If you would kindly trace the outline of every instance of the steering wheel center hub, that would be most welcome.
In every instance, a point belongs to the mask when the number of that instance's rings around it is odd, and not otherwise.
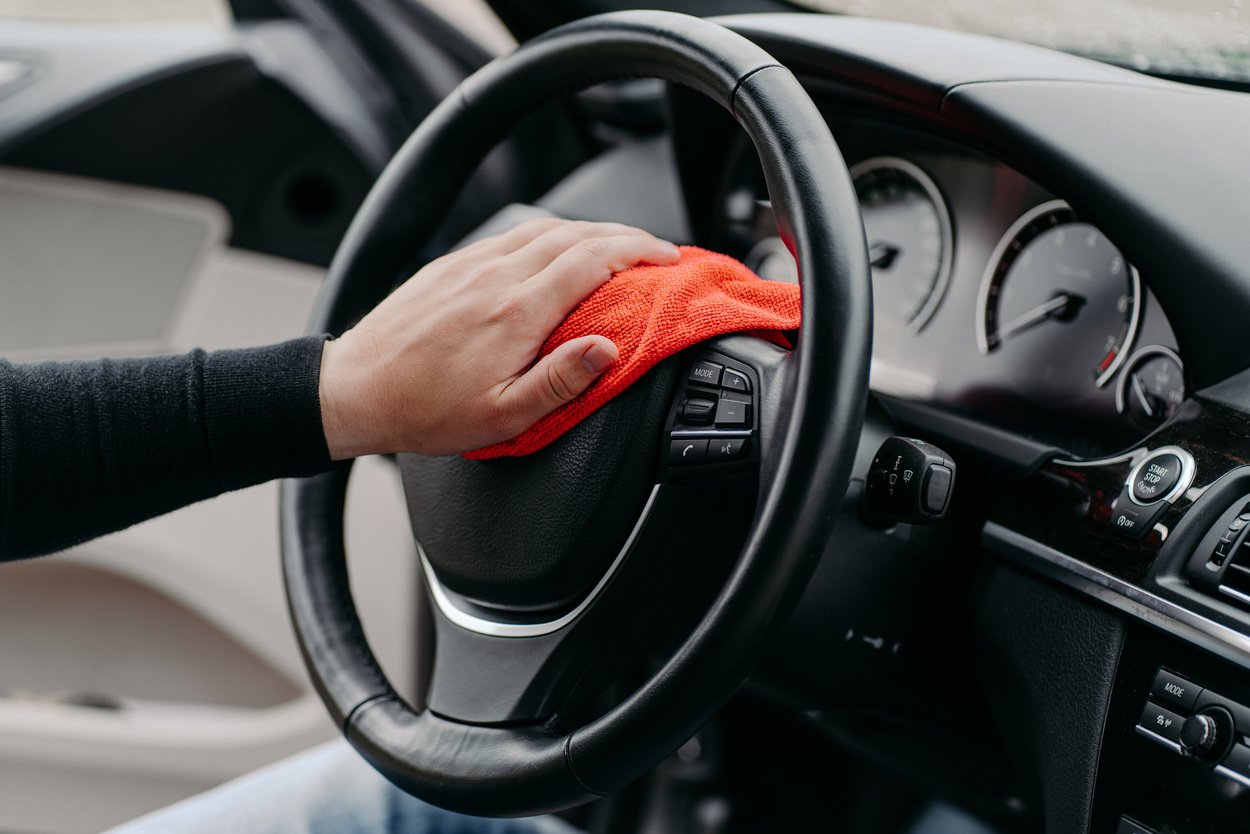
[[[458,457],[431,458],[414,455],[399,456],[413,533],[440,584],[458,607],[478,609],[479,616],[522,622],[560,615],[580,602],[615,560],[639,517],[654,483],[662,424],[677,376],[672,361],[661,363],[638,382],[544,449],[525,457],[473,461]]]

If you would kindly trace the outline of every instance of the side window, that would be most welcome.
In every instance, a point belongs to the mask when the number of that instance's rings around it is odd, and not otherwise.
[[[54,22],[119,23],[163,22],[225,24],[232,20],[227,0],[0,0],[0,19]]]

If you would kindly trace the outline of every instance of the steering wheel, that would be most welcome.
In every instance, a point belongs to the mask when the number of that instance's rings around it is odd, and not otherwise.
[[[413,270],[417,253],[481,159],[520,119],[546,103],[603,81],[651,76],[691,87],[725,107],[754,140],[780,233],[798,260],[804,318],[792,351],[746,335],[716,339],[664,363],[556,442],[529,457],[484,461],[399,455],[409,510],[435,620],[433,673],[423,709],[414,709],[394,692],[369,649],[351,596],[345,564],[343,509],[350,466],[282,485],[281,518],[286,591],[301,650],[316,689],[346,738],[364,758],[401,789],[440,806],[479,815],[526,815],[566,808],[619,790],[689,739],[747,678],[773,629],[796,603],[829,539],[838,504],[846,490],[864,416],[871,342],[871,286],[865,239],[850,176],[824,120],[793,75],[757,46],[715,23],[677,14],[643,11],[594,16],[556,29],[482,68],[442,102],[403,145],[360,208],[332,264],[311,331],[342,332]],[[738,401],[735,431],[703,430],[710,442],[741,440],[735,460],[682,466],[677,446],[685,450],[679,402],[695,390]],[[663,659],[635,689],[608,699],[604,687],[658,654]]]

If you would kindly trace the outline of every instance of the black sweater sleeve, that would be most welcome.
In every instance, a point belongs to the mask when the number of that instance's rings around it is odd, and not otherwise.
[[[15,559],[61,549],[220,493],[284,476],[306,476],[327,469],[331,465],[321,422],[318,380],[324,337],[308,337],[268,347],[135,359],[18,364],[0,361],[0,559]]]

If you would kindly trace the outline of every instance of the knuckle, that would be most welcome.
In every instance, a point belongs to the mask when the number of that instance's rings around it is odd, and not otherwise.
[[[517,408],[501,406],[485,416],[484,421],[486,429],[492,436],[505,439],[514,437],[522,432],[528,425],[523,419]]]
[[[610,248],[605,239],[592,237],[582,239],[573,247],[577,255],[581,258],[588,260],[599,260],[604,258],[608,253]]]
[[[567,364],[559,362],[553,362],[547,367],[546,378],[548,392],[556,404],[567,402],[573,399],[580,391],[577,379]]]
[[[528,320],[530,313],[530,306],[528,301],[521,293],[513,292],[506,292],[499,295],[490,307],[486,317],[488,322],[492,324],[498,324],[519,323]]]
[[[500,278],[503,270],[503,266],[501,261],[497,259],[492,259],[477,266],[468,277],[469,283],[480,284],[491,283]]]
[[[553,241],[559,244],[564,248],[573,246],[582,240],[594,235],[595,231],[595,224],[585,221],[569,221],[549,232]]]
[[[560,218],[554,217],[541,217],[528,220],[517,226],[515,231],[519,234],[523,235],[534,236],[543,233],[560,226],[564,223]]]

